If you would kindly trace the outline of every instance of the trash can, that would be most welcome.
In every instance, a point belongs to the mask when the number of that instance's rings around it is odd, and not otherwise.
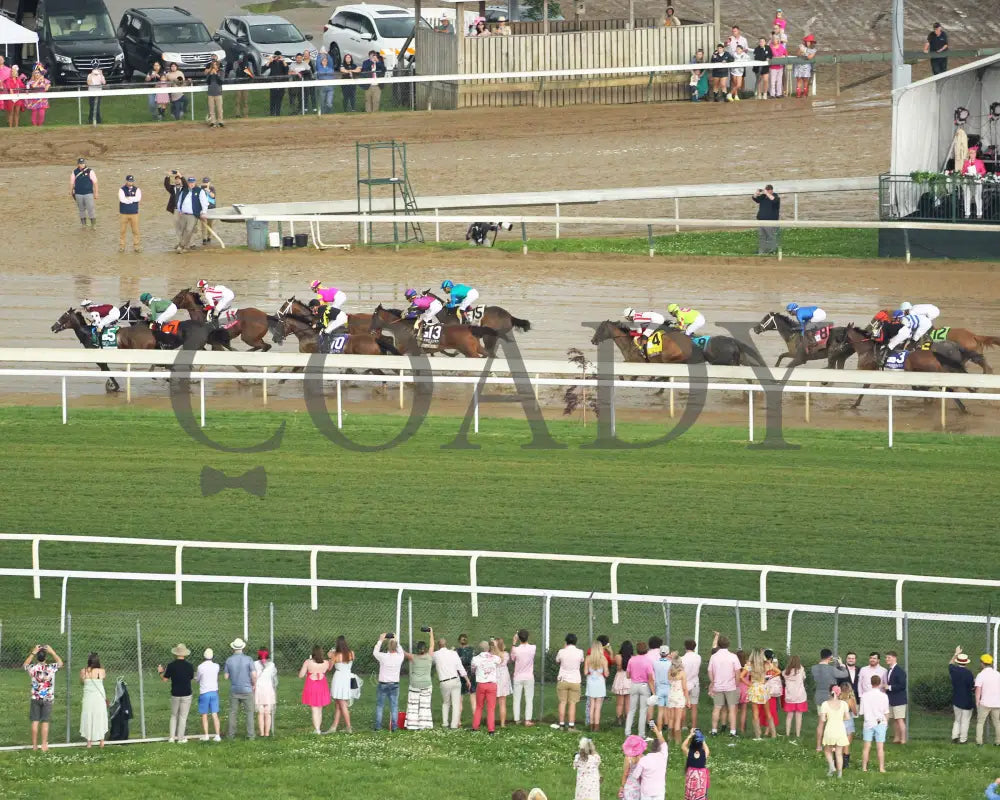
[[[294,235],[295,243],[295,247],[304,247],[308,246],[308,234],[304,233],[297,233]]]
[[[248,220],[246,224],[247,228],[247,241],[248,249],[255,251],[263,251],[267,249],[268,241],[268,224],[266,221],[252,220]]]

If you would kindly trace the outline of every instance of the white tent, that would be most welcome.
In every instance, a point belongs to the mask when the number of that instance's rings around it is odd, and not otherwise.
[[[16,23],[3,15],[0,15],[0,44],[5,46],[15,44],[35,44],[37,47],[38,39],[38,34]]]
[[[970,112],[965,127],[967,133],[981,135],[983,146],[997,144],[996,138],[1000,138],[1000,125],[990,123],[988,118],[990,106],[995,102],[1000,102],[1000,53],[911,84],[893,91],[891,172],[895,175],[907,175],[915,171],[937,172],[943,169],[949,154],[956,127],[954,118],[956,109],[965,108]]]

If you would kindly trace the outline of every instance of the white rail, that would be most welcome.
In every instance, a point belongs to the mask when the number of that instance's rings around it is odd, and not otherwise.
[[[779,565],[713,562],[586,555],[455,549],[407,548],[265,543],[52,534],[0,533],[0,542],[31,542],[31,568],[0,567],[0,576],[32,577],[34,599],[41,599],[41,578],[63,579],[61,604],[65,610],[68,579],[174,582],[176,605],[183,605],[183,583],[211,583],[243,585],[246,605],[249,585],[310,587],[312,609],[317,610],[319,587],[462,593],[470,596],[472,616],[478,616],[478,595],[542,596],[611,601],[613,625],[619,623],[619,602],[675,602],[714,606],[731,606],[733,601],[714,598],[665,597],[621,592],[618,572],[621,565],[758,573],[760,590],[757,601],[740,601],[742,606],[760,609],[760,630],[767,631],[767,610],[833,612],[835,607],[774,602],[767,599],[767,578],[771,573],[890,582],[895,586],[895,609],[880,610],[839,608],[841,613],[895,618],[897,639],[902,639],[903,613],[914,619],[940,619],[941,615],[904,612],[903,591],[904,583],[999,588],[1000,580],[799,567]],[[469,559],[469,584],[465,585],[329,580],[318,577],[318,554],[363,555]],[[477,566],[479,559],[545,562],[602,564],[609,567],[610,592],[535,589],[522,587],[486,587],[478,585]],[[174,549],[174,571],[160,573],[54,569],[42,569],[40,547],[42,542],[117,546],[170,548]],[[308,578],[187,574],[182,570],[184,549],[234,550],[260,552],[297,552],[309,554]],[[985,617],[944,615],[955,621],[986,621]]]

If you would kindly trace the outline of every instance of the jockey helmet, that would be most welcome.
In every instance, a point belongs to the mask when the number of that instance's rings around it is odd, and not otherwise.
[[[140,302],[144,303],[148,303],[152,300],[152,296],[150,292],[145,292],[140,295]]]
[[[404,293],[404,297],[409,300],[411,300],[417,296],[417,291],[412,288],[408,288]]]
[[[679,305],[676,303],[671,303],[667,308],[668,313],[672,314],[676,314],[680,309]]]
[[[893,319],[900,319],[906,316],[905,312],[901,310],[898,310],[893,313]]]
[[[891,318],[888,311],[883,309],[878,311],[874,318],[876,321],[883,322],[889,322]]]
[[[206,280],[202,279],[201,279],[197,282],[197,286],[199,289],[203,289],[208,285]]]
[[[912,308],[912,303],[905,301],[900,304],[899,310],[905,312],[909,312]]]
[[[451,280],[447,279],[442,282],[441,287],[442,290],[450,290],[454,288],[454,284]]]
[[[798,310],[799,306],[797,303],[791,302],[786,307],[786,312],[793,313]]]
[[[89,299],[85,299],[80,301],[80,306],[86,308],[94,304],[95,303],[91,300]]]
[[[630,307],[626,307],[623,312],[624,317],[631,319],[635,316],[636,312],[634,308]]]
[[[314,291],[318,289],[321,285],[321,281],[317,280],[315,280],[310,284],[310,288]]]

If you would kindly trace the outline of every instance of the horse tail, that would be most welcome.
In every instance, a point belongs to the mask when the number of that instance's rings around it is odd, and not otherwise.
[[[279,345],[283,343],[285,337],[284,330],[284,324],[276,315],[266,315],[268,328],[275,344]]]
[[[382,355],[401,355],[390,338],[385,336],[379,336],[374,338],[380,350]]]
[[[511,316],[511,323],[514,328],[523,332],[527,332],[531,330],[531,324],[529,320],[521,319]]]
[[[765,365],[755,349],[737,340],[736,342],[741,361],[744,365],[751,366],[764,367]]]
[[[974,350],[970,351],[963,348],[961,350],[962,362],[970,361],[978,365],[984,374],[991,374],[992,370],[989,366],[982,354]]]
[[[956,360],[950,356],[935,351],[934,354],[943,367],[949,372],[962,373],[966,373],[967,371],[962,360]],[[959,348],[962,359],[968,358],[972,355],[970,351]]]
[[[978,335],[974,335],[977,346],[980,350],[990,347],[995,347],[1000,346],[1000,337],[994,336]]]

